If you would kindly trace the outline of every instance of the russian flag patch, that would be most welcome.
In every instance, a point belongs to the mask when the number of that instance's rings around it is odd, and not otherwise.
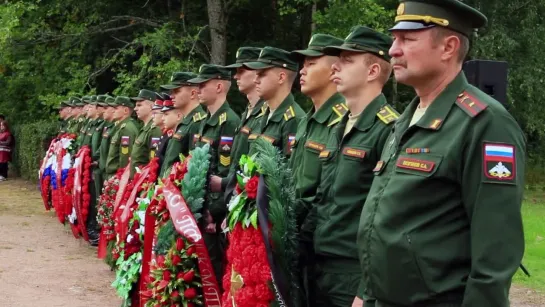
[[[516,169],[515,150],[514,145],[494,143],[484,143],[483,148],[483,172],[488,181],[504,183],[514,183],[516,176]]]

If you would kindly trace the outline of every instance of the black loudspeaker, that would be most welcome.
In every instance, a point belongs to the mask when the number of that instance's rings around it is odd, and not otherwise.
[[[463,68],[469,83],[473,85],[494,98],[502,104],[507,110],[510,107],[507,101],[507,86],[508,82],[507,78],[508,74],[508,63],[503,61],[473,60],[464,63]]]

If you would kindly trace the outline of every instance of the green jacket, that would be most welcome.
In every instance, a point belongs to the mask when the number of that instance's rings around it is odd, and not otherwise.
[[[232,110],[226,101],[213,115],[207,113],[207,119],[201,122],[198,134],[194,135],[194,147],[201,147],[205,144],[210,144],[210,151],[211,157],[209,174],[224,177],[228,175],[231,163],[231,152],[236,129],[240,123],[240,117]],[[221,223],[225,217],[227,210],[223,200],[223,193],[209,193],[207,194],[205,207],[210,211],[215,223]]]
[[[114,135],[118,127],[118,123],[114,122],[107,122],[103,128],[102,136],[99,147],[99,167],[102,173],[106,174],[106,165],[110,144],[111,137]]]
[[[263,100],[259,100],[252,110],[250,115],[248,117],[248,109],[246,109],[242,115],[240,124],[235,133],[235,137],[231,152],[231,159],[232,161],[229,173],[227,177],[222,178],[222,190],[225,190],[227,183],[233,179],[239,166],[238,164],[242,155],[248,154],[249,150],[249,143],[248,139],[250,135],[260,124],[261,118],[265,114],[267,109]]]
[[[100,119],[90,119],[84,129],[81,146],[91,146],[92,138],[92,136],[95,131],[96,127],[104,120]]]
[[[107,127],[112,124],[111,123],[106,121],[103,119],[99,119],[99,123],[98,124],[93,131],[91,138],[91,150],[92,160],[95,161],[99,161],[100,155],[100,148],[102,137],[105,131],[105,127]]]
[[[76,151],[77,151],[82,147],[86,134],[87,128],[92,121],[89,118],[81,117],[78,119],[77,130],[77,137],[75,142],[76,146]]]
[[[250,143],[249,155],[254,154],[253,141],[259,137],[268,141],[281,150],[284,155],[288,157],[291,156],[291,141],[294,140],[298,124],[300,120],[305,114],[298,104],[296,103],[292,94],[290,93],[274,112],[269,120],[268,118],[271,111],[268,109],[261,119],[260,123],[255,131],[249,135],[248,139]]]
[[[457,306],[502,307],[510,305],[508,297],[512,277],[521,262],[524,250],[524,235],[520,208],[523,196],[526,154],[525,138],[517,123],[501,104],[467,82],[462,71],[430,105],[422,118],[410,128],[409,123],[419,103],[417,98],[410,104],[395,125],[375,170],[375,178],[362,212],[357,241],[363,276],[359,294],[387,303],[408,306],[430,306],[431,302],[450,302]]]
[[[155,155],[155,151],[154,144],[158,143],[159,139],[161,135],[161,131],[158,127],[154,126],[152,121],[150,120],[147,124],[142,127],[140,131],[133,144],[130,157],[131,157],[131,165],[134,172],[135,167],[141,167],[146,165]]]
[[[199,130],[201,121],[205,119],[207,115],[200,103],[199,105],[186,115],[176,128],[175,132],[168,143],[162,164],[160,174],[165,175],[164,173],[176,162],[178,162],[180,153],[185,156],[188,156],[193,140],[193,136],[199,133]]]
[[[69,128],[69,122],[70,121],[66,120],[59,119],[59,135],[67,133]]]
[[[119,127],[112,136],[111,139],[106,164],[106,175],[110,176],[115,174],[119,168],[123,168],[128,164],[129,158],[131,155],[132,148],[139,131],[139,124],[132,118],[130,117],[119,123]]]
[[[302,236],[307,232],[313,233],[313,238],[315,252],[317,259],[324,260],[326,267],[328,261],[342,261],[353,266],[346,265],[345,273],[359,273],[359,266],[356,242],[360,213],[372,183],[374,175],[372,171],[378,161],[388,135],[394,122],[398,115],[387,103],[384,95],[380,93],[365,109],[359,117],[350,131],[344,136],[345,129],[350,115],[345,114],[338,125],[334,128],[324,149],[319,155],[322,165],[321,180],[314,205],[303,227]],[[378,115],[386,109],[391,110],[394,115],[387,119],[381,120]]]
[[[312,206],[320,180],[321,170],[322,170],[320,161],[318,157],[320,152],[324,150],[332,129],[341,119],[348,109],[344,103],[344,98],[341,94],[337,93],[332,96],[316,111],[313,109],[306,114],[301,120],[298,127],[294,142],[292,144],[292,155],[290,159],[290,167],[293,171],[295,185],[297,218],[299,227],[310,210]]]

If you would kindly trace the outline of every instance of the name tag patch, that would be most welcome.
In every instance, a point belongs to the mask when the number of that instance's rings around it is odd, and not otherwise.
[[[258,135],[256,134],[253,134],[249,135],[248,139],[250,140],[254,140],[257,139]]]
[[[315,142],[309,140],[305,143],[305,147],[316,150],[321,151],[323,151],[325,149],[325,145]]]
[[[242,127],[240,131],[245,134],[250,134],[250,128],[246,126],[245,126],[243,127]]]
[[[201,137],[201,141],[211,145],[213,144],[213,140],[207,137],[203,137],[205,136]]]
[[[326,150],[324,151],[323,151],[319,154],[319,158],[325,158],[329,157],[330,153],[330,151]]]
[[[362,159],[365,157],[366,153],[366,151],[358,149],[351,148],[349,147],[345,147],[342,152],[344,155],[353,157],[357,158]]]
[[[435,166],[435,162],[423,160],[404,157],[400,157],[397,161],[396,166],[401,168],[415,170],[424,172],[429,173],[433,170]]]
[[[263,135],[261,135],[261,137],[272,144],[275,144],[273,143],[277,140],[274,138],[269,136]]]
[[[178,133],[175,133],[173,136],[174,139],[178,139],[178,140],[182,138],[182,135]]]

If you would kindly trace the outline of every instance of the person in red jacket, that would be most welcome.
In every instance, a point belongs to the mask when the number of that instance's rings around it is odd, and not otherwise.
[[[4,181],[7,179],[8,171],[8,164],[11,160],[11,153],[13,138],[10,132],[9,127],[6,121],[0,121],[0,181]]]

